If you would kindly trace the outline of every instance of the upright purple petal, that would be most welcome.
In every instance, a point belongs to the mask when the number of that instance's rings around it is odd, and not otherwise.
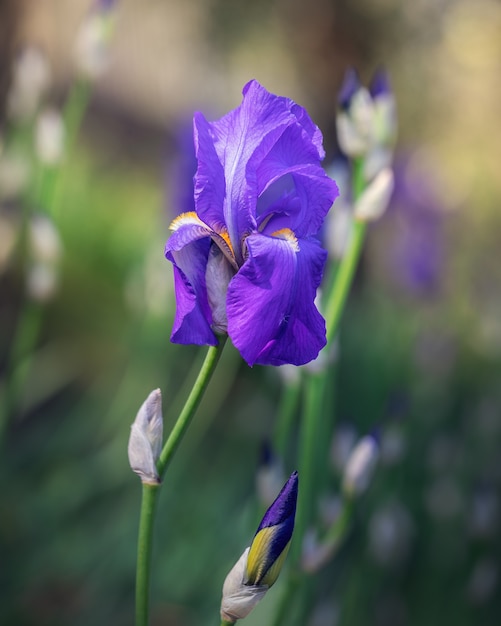
[[[246,262],[230,283],[227,302],[228,332],[234,344],[248,364],[279,365],[287,363],[302,365],[315,358],[326,342],[324,321],[314,305],[315,294],[321,279],[326,253],[315,240],[290,241],[292,239],[253,234],[246,241],[249,255]]]
[[[240,248],[242,236],[250,233],[256,228],[255,211],[257,196],[257,182],[253,173],[248,171],[247,164],[255,152],[261,144],[271,147],[279,138],[287,126],[296,121],[290,110],[293,101],[271,94],[256,81],[252,81],[245,86],[243,93],[244,97],[240,106],[226,115],[218,121],[210,124],[214,141],[214,147],[224,168],[225,184],[224,217],[238,262],[243,262]]]
[[[194,179],[194,185],[195,205],[198,216],[215,231],[219,232],[225,225],[224,205],[225,193],[225,178],[222,164],[216,152],[211,131],[211,126],[202,113],[195,113],[194,120],[194,130],[195,150],[198,161],[198,167]]]

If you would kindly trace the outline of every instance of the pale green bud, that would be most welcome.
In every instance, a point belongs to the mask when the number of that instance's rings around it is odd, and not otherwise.
[[[135,473],[139,475],[143,483],[150,484],[160,484],[160,479],[156,465],[161,452],[162,446],[163,430],[162,401],[160,388],[151,392],[141,407],[132,425],[128,446],[128,455],[131,468]]]

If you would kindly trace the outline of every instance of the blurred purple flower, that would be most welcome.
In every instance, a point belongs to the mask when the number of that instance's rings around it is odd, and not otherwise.
[[[414,295],[432,295],[438,291],[445,259],[444,222],[443,214],[430,172],[417,171],[413,166],[413,159],[400,157],[395,162],[395,187],[389,211],[389,217],[395,221],[398,230],[389,249],[389,260],[393,276],[397,283]]]
[[[195,145],[198,167],[195,177],[195,210],[180,214],[171,225],[172,234],[166,245],[165,254],[174,266],[177,309],[171,339],[176,343],[217,345],[217,333],[227,332],[248,364],[301,365],[314,359],[326,342],[324,321],[313,302],[321,280],[326,254],[316,237],[326,215],[338,193],[336,184],[325,173],[319,164],[324,156],[321,133],[304,109],[289,99],[271,94],[255,80],[244,86],[242,104],[216,122],[208,122],[200,112],[194,116]]]
[[[109,11],[113,10],[115,5],[116,5],[118,0],[96,0],[96,8],[99,10],[105,11]]]

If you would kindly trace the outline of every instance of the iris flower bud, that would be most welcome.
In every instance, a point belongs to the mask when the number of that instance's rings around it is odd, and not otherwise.
[[[387,74],[381,70],[376,72],[368,89],[362,86],[355,71],[352,69],[347,72],[340,91],[338,99],[340,110],[336,118],[339,145],[344,153],[351,158],[364,158],[364,178],[369,181],[376,177],[379,172],[391,164],[393,149],[397,127],[396,102]]]
[[[139,475],[143,483],[150,484],[160,484],[160,478],[156,467],[156,463],[160,455],[162,445],[163,429],[162,402],[160,388],[151,392],[141,407],[132,425],[128,446],[128,455],[131,468],[135,473]]]
[[[347,72],[340,91],[338,100],[341,109],[336,119],[339,144],[344,153],[350,157],[358,157],[365,156],[371,148],[373,140],[374,110],[371,95],[367,89],[361,85],[357,73],[352,69]]]
[[[223,586],[223,594],[221,606],[221,616],[223,620],[233,623],[247,616],[254,607],[264,596],[266,592],[275,582],[279,574],[288,551],[294,526],[298,487],[298,475],[295,470],[291,475],[279,494],[265,514],[256,532],[250,548],[246,549],[227,577]]]
[[[385,212],[388,206],[394,187],[394,178],[393,169],[386,167],[377,173],[374,179],[366,187],[360,197],[355,203],[354,208],[354,216],[357,220],[366,222],[379,219]]]

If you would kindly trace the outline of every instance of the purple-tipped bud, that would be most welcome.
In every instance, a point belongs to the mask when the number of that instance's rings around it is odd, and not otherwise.
[[[368,89],[361,85],[357,75],[354,70],[349,70],[346,75],[340,91],[338,99],[340,107],[337,117],[337,127],[339,144],[344,154],[351,158],[361,158],[365,159],[364,170],[366,180],[370,180],[382,169],[390,165],[392,154],[392,148],[396,134],[396,109],[395,100],[387,74],[382,69],[376,72]]]
[[[263,597],[268,589],[273,585],[277,578],[288,550],[294,526],[298,487],[298,472],[293,472],[277,497],[265,514],[259,526],[250,548],[246,549],[228,575],[223,586],[223,595],[221,607],[221,616],[223,620],[232,623],[245,617]]]
[[[112,11],[117,3],[117,0],[97,0],[96,5],[98,9],[104,12]]]
[[[345,74],[338,96],[338,102],[340,107],[346,110],[350,107],[353,97],[361,87],[361,84],[357,73],[354,68],[349,68]]]
[[[275,500],[266,512],[257,530],[250,549],[247,565],[247,584],[271,586],[277,578],[288,550],[294,527],[298,488],[298,472],[294,471]]]
[[[369,91],[372,97],[375,98],[381,96],[388,95],[393,93],[390,82],[388,74],[384,69],[380,68],[374,73],[369,87]]]

